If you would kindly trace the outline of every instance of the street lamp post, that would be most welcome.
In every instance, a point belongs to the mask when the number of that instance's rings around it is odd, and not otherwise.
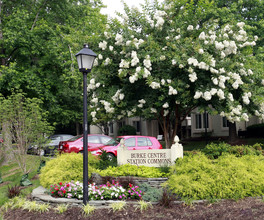
[[[83,73],[83,202],[86,206],[88,199],[88,130],[87,111],[87,74],[92,71],[91,70],[93,66],[94,61],[97,55],[90,49],[89,50],[88,44],[84,44],[84,47],[74,56],[76,56],[79,68],[79,71]]]

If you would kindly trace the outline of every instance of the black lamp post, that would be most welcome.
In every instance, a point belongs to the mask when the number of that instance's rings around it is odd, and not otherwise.
[[[93,66],[94,61],[97,55],[90,49],[88,48],[88,44],[84,44],[84,48],[79,51],[75,56],[76,56],[79,68],[79,71],[83,73],[83,202],[86,206],[88,199],[88,131],[87,110],[87,74],[92,71],[91,70]]]

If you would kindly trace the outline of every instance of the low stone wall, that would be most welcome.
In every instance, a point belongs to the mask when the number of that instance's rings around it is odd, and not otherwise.
[[[125,180],[130,180],[132,184],[133,183],[138,184],[146,183],[153,187],[160,188],[162,188],[162,184],[168,180],[168,178],[149,178],[139,177],[129,176],[111,177],[109,176],[103,177],[96,173],[92,173],[91,180],[92,178],[92,182],[94,182],[98,185],[104,184],[104,183],[108,181],[110,182],[113,180],[121,182]]]

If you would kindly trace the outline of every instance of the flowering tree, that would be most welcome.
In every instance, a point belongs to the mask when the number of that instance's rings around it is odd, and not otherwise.
[[[171,140],[177,133],[178,126],[193,109],[197,107],[228,118],[232,122],[244,120],[248,121],[251,114],[264,118],[264,100],[259,96],[263,91],[261,84],[261,75],[258,70],[253,68],[257,62],[253,55],[252,49],[256,44],[258,37],[249,35],[244,22],[227,22],[227,19],[214,19],[210,11],[216,6],[199,1],[195,4],[188,4],[184,1],[167,1],[159,6],[157,2],[152,5],[146,4],[141,12],[136,8],[129,9],[125,4],[125,14],[120,16],[123,20],[119,23],[115,22],[110,24],[99,45],[100,50],[96,63],[97,67],[92,76],[88,89],[91,95],[91,114],[93,122],[97,123],[103,120],[111,120],[140,115],[146,118],[156,118],[162,127],[167,147],[171,144]]]

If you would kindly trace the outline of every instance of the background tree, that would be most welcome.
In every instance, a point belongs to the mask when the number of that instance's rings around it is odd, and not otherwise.
[[[156,2],[143,6],[142,12],[135,8],[130,9],[125,5],[125,14],[121,16],[123,21],[116,25],[117,21],[111,24],[99,45],[100,51],[97,59],[98,67],[90,81],[88,88],[91,95],[91,115],[95,124],[102,119],[106,120],[117,119],[139,115],[148,118],[157,118],[163,130],[167,148],[171,144],[173,137],[177,134],[177,130],[182,121],[192,110],[198,107],[202,110],[206,110],[211,114],[219,114],[226,117],[232,122],[243,120],[248,121],[251,114],[263,117],[263,101],[261,97],[263,91],[261,83],[262,75],[256,67],[259,62],[253,55],[253,49],[259,37],[250,34],[251,28],[243,22],[229,19],[233,16],[217,17],[224,12],[230,12],[226,8],[218,9],[214,2],[202,1],[166,1],[161,6]]]
[[[59,130],[66,126],[74,125],[82,120],[82,77],[77,68],[75,56],[85,42],[96,45],[97,40],[96,36],[104,29],[104,24],[106,20],[106,16],[100,14],[100,9],[102,5],[100,0],[93,1],[85,0],[55,0],[51,1],[47,0],[17,0],[13,1],[5,0],[0,0],[0,57],[1,61],[0,72],[0,89],[2,94],[7,98],[11,94],[13,89],[20,89],[30,98],[37,97],[43,101],[42,107],[49,112],[48,120],[54,124]]]
[[[52,128],[46,120],[46,113],[40,109],[41,100],[34,98],[33,99],[27,98],[21,93],[13,94],[6,99],[2,96],[0,96],[0,118],[4,142],[3,143],[4,149],[8,149],[12,154],[13,157],[18,164],[24,174],[29,173],[33,167],[27,166],[26,162],[27,160],[27,151],[30,144],[39,144],[44,142],[46,138],[45,137],[51,133]],[[16,146],[12,146],[12,142],[14,142]]]

